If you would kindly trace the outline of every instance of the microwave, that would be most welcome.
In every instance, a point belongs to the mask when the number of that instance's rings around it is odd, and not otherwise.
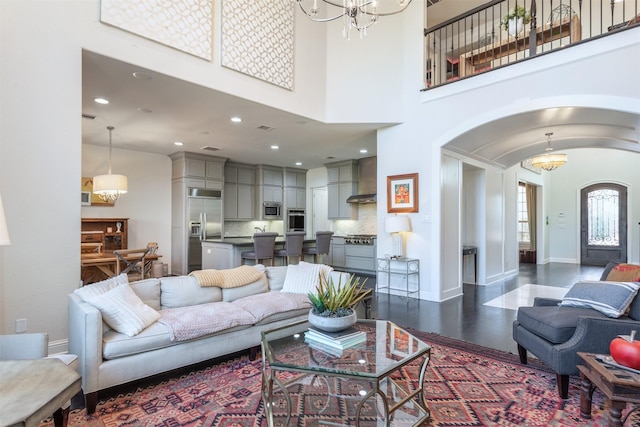
[[[269,202],[263,204],[263,210],[262,214],[263,219],[282,219],[281,212],[281,203],[273,203]]]

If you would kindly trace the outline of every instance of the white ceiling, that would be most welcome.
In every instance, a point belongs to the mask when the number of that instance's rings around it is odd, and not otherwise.
[[[376,130],[389,124],[326,124],[199,86],[90,52],[83,52],[83,115],[95,116],[94,120],[83,118],[82,134],[83,143],[106,146],[108,141],[107,125],[114,126],[113,147],[168,155],[177,151],[198,152],[221,156],[243,163],[295,167],[295,162],[302,162],[301,168],[308,169],[319,167],[328,162],[376,156]],[[445,148],[500,167],[508,167],[543,151],[546,144],[545,132],[553,132],[552,147],[557,150],[596,147],[621,149],[640,153],[639,134],[640,116],[607,110],[572,108],[563,110],[541,111],[512,116],[503,120],[487,123],[448,143]],[[428,9],[429,27],[482,4],[486,0],[441,0]],[[559,124],[549,127],[549,114],[562,118]],[[109,105],[100,105],[93,101],[97,96],[111,100]],[[240,124],[231,123],[229,118],[237,114],[244,119]],[[214,152],[201,150],[206,146],[220,148]],[[147,79],[134,77],[133,72],[142,72]],[[183,141],[184,147],[175,146],[174,141]],[[269,148],[274,143],[280,146],[278,151]],[[259,126],[269,126],[272,130],[261,130]]]

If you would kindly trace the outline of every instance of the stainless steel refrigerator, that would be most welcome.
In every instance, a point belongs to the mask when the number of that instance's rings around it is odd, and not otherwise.
[[[222,238],[222,199],[220,190],[213,190],[189,188],[187,209],[188,227],[188,243],[187,250],[188,272],[201,269],[202,267],[202,252],[201,241],[208,239]]]

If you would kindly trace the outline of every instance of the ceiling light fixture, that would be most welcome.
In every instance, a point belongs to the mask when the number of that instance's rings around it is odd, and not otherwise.
[[[231,122],[238,123],[242,122],[242,118],[237,116],[231,117]]]
[[[360,149],[360,153],[364,154],[368,152],[368,150],[366,149]]]
[[[531,162],[532,166],[543,169],[547,171],[551,171],[556,169],[566,164],[567,162],[567,154],[557,154],[552,153],[553,149],[551,147],[551,136],[553,135],[553,131],[545,134],[547,137],[547,147],[545,150],[545,154],[538,156],[532,157]]]
[[[175,140],[174,145],[178,146],[182,146],[184,145],[183,143],[179,141],[176,141]]]
[[[277,145],[271,145],[271,146],[270,148],[274,150],[280,149],[279,148],[279,146]]]
[[[94,101],[99,104],[103,104],[104,105],[109,104],[109,101],[107,99],[103,98],[95,98]]]
[[[123,175],[112,174],[112,164],[111,160],[112,156],[112,132],[115,128],[112,126],[107,126],[107,130],[109,131],[109,167],[107,175],[98,175],[93,178],[93,193],[96,194],[106,202],[113,203],[123,194],[127,194],[127,177]]]
[[[302,164],[302,162],[295,162],[296,167],[297,166],[301,166]]]
[[[327,22],[343,18],[343,36],[349,39],[351,30],[354,29],[360,32],[361,37],[365,36],[368,28],[377,22],[379,17],[393,15],[404,11],[413,0],[343,0],[341,3],[334,0],[296,0],[303,13],[315,22]]]

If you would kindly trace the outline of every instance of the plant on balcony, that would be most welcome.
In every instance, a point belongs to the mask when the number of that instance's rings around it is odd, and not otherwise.
[[[504,16],[501,20],[501,27],[505,30],[509,31],[510,23],[509,25],[509,21],[516,22],[521,18],[523,23],[526,24],[530,23],[531,19],[530,12],[526,10],[523,6],[516,5],[515,9],[511,9],[508,14]]]

